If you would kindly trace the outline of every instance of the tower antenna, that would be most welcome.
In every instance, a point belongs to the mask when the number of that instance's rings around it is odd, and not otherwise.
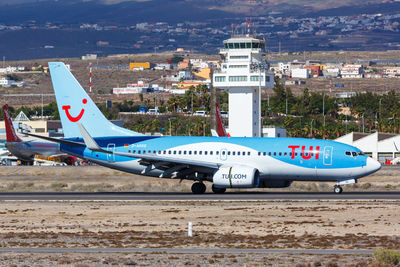
[[[90,73],[89,80],[89,93],[92,94],[92,63],[90,63],[89,66]]]
[[[250,37],[250,24],[251,22],[249,18],[247,21],[247,37]]]

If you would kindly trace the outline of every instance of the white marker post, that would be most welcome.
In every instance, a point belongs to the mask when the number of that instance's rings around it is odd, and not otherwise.
[[[192,233],[193,229],[192,222],[188,222],[188,237],[192,237]]]

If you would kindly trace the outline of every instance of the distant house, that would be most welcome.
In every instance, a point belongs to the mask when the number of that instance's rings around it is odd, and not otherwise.
[[[291,77],[293,78],[297,78],[308,79],[309,77],[309,70],[305,68],[299,68],[295,69],[292,69],[291,73]]]
[[[0,78],[0,86],[4,87],[8,87],[13,85],[17,82],[16,81],[8,79],[7,77],[4,77]]]
[[[400,67],[389,67],[384,69],[384,75],[390,78],[400,78]]]
[[[363,78],[364,76],[364,70],[362,65],[358,64],[347,64],[343,66],[341,70],[341,74],[342,78]]]
[[[156,66],[152,63],[148,62],[131,62],[129,66],[129,70],[136,70],[151,69],[155,67]]]
[[[184,60],[178,63],[178,68],[176,69],[181,70],[188,68],[190,63],[190,62],[189,58],[185,58]]]

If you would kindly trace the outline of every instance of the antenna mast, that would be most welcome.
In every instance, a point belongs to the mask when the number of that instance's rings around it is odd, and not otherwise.
[[[89,66],[90,73],[89,80],[89,93],[92,94],[92,63],[90,63]]]

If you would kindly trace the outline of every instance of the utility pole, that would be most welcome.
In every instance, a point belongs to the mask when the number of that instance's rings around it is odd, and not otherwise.
[[[325,126],[325,99],[324,101],[325,97],[325,93],[323,93],[323,105],[322,109],[324,120],[324,128]]]
[[[288,104],[287,91],[286,93],[286,113],[284,114],[288,115]]]
[[[213,85],[214,81],[213,80],[213,68],[211,65],[210,70],[210,81],[211,79],[210,88],[211,97],[210,118],[210,125],[211,129],[217,129],[216,116],[216,111],[217,95],[217,91],[215,87]],[[193,103],[192,105],[192,113],[193,111]],[[192,94],[192,99],[193,97],[193,92]]]
[[[43,107],[44,103],[43,98],[43,92],[41,95],[41,118],[43,121]]]

